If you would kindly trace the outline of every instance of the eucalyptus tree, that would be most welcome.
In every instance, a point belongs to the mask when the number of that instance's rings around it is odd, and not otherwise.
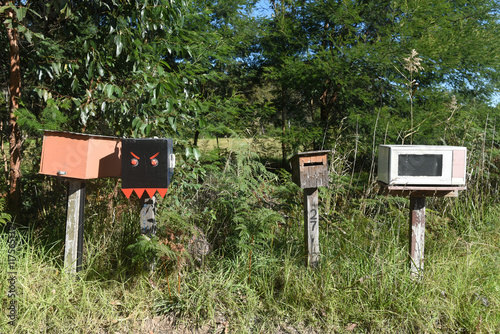
[[[222,134],[245,128],[252,122],[254,109],[246,100],[243,89],[249,82],[247,75],[252,69],[247,60],[251,52],[255,33],[252,29],[253,18],[249,14],[255,1],[214,1],[129,0],[35,1],[25,0],[2,5],[2,13],[21,13],[23,17],[18,17],[21,45],[19,52],[23,85],[19,108],[12,112],[25,135],[42,129],[55,129],[109,135],[142,137],[156,135],[177,137],[185,146],[195,145],[201,132]],[[7,24],[1,32],[2,40],[7,40]]]
[[[293,136],[284,136],[285,143],[297,147],[320,148],[332,140],[332,128],[341,124],[368,137],[378,123],[387,122],[390,140],[408,140],[412,137],[419,142],[428,142],[437,140],[434,125],[447,115],[444,106],[449,104],[453,94],[460,101],[471,98],[487,100],[498,87],[499,59],[496,53],[500,40],[498,34],[499,23],[498,1],[486,0],[445,2],[432,0],[418,1],[359,0],[347,1],[328,0],[322,1],[270,0],[269,4],[275,13],[267,22],[267,29],[260,44],[266,59],[268,78],[277,90],[274,103],[281,112],[282,125]],[[379,136],[385,136],[383,130]]]
[[[203,108],[201,112],[203,121],[196,129],[195,140],[202,131],[207,135],[218,137],[230,135],[253,126],[253,121],[256,117],[253,104],[249,103],[248,91],[252,89],[259,66],[253,62],[252,55],[254,51],[258,32],[256,29],[257,21],[251,14],[255,4],[256,0],[221,0],[215,1],[195,0],[192,5],[196,14],[186,22],[186,30],[201,37],[205,46],[196,59],[199,72],[205,79],[200,83],[198,101]]]
[[[9,60],[6,65],[2,70],[2,80],[5,84],[4,86],[5,98],[7,106],[5,114],[7,117],[9,141],[9,168],[10,170],[8,180],[9,208],[15,220],[19,217],[20,192],[20,185],[19,180],[21,176],[20,170],[21,160],[21,135],[17,119],[16,112],[19,108],[19,103],[21,96],[21,83],[20,34],[24,33],[27,39],[31,39],[31,32],[22,22],[27,12],[27,8],[22,6],[17,7],[15,1],[0,1],[0,18],[3,22],[2,38],[1,39],[8,48],[3,49],[4,53],[2,59]],[[2,136],[2,155],[4,154],[3,147],[3,133]],[[3,118],[1,127],[3,130]],[[4,160],[7,165],[5,156]]]
[[[42,128],[125,136],[146,136],[156,134],[191,133],[192,124],[199,121],[197,113],[200,81],[205,80],[195,61],[204,46],[203,36],[191,33],[185,29],[186,18],[194,15],[188,2],[163,0],[145,1],[86,0],[82,1],[34,1],[27,0],[1,3],[1,12],[4,23],[1,32],[1,40],[11,43],[11,58],[16,60],[15,65],[2,64],[2,80],[8,83],[10,71],[10,107],[9,111],[11,142],[10,167],[11,173],[10,184],[14,210],[18,213],[21,142],[21,132],[28,135]],[[7,45],[2,45],[2,54],[9,55]],[[17,41],[18,47],[12,48],[13,42]]]

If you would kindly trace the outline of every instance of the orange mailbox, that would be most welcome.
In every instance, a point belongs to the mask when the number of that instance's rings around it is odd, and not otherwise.
[[[53,131],[44,131],[42,153],[40,167],[40,173],[43,174],[84,180],[88,179],[108,177],[121,177],[121,139],[116,137],[99,136],[67,132]]]

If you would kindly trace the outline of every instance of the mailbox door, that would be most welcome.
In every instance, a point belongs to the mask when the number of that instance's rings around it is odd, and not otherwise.
[[[301,188],[315,188],[328,185],[328,172],[327,168],[326,155],[322,155],[318,156],[309,156],[301,157],[299,160]]]
[[[80,179],[86,179],[88,141],[84,138],[68,134],[68,136],[58,135],[48,135],[44,136],[42,151],[42,155],[40,167],[40,173],[42,174]]]
[[[293,182],[303,189],[320,187],[324,186],[328,186],[329,179],[328,178],[327,154],[331,151],[325,150],[320,151],[316,151],[302,152],[297,154],[290,160],[292,167],[292,178]]]
[[[151,139],[122,139],[122,190],[128,198],[134,190],[140,198],[145,190],[151,197],[158,191],[163,198],[170,183],[173,170],[170,159],[172,154],[172,139],[156,138]]]

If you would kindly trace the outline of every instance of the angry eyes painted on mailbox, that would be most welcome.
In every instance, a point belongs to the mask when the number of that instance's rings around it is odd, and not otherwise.
[[[140,198],[146,192],[149,197],[153,197],[157,191],[163,198],[166,194],[173,172],[174,159],[172,145],[172,139],[122,139],[121,161],[122,175],[122,190],[128,199],[134,190]]]

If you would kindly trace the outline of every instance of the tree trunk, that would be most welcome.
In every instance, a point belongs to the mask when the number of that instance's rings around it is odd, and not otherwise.
[[[193,146],[196,146],[194,147],[198,146],[198,141],[200,132],[198,131],[200,130],[195,130],[195,132],[193,142]]]
[[[286,93],[284,88],[283,87],[281,92],[282,102],[282,142],[281,140],[282,148],[282,166],[286,168],[287,162],[287,152],[286,145],[285,141],[286,141],[287,109]]]
[[[7,32],[10,48],[10,82],[9,91],[10,95],[9,108],[9,131],[10,173],[9,177],[10,181],[9,198],[9,210],[15,220],[19,219],[20,207],[20,160],[21,140],[19,127],[17,122],[17,118],[14,113],[19,107],[19,101],[21,94],[20,56],[19,49],[18,33],[16,28],[11,28],[7,27]],[[15,12],[9,9],[8,15],[14,23],[15,19]]]

